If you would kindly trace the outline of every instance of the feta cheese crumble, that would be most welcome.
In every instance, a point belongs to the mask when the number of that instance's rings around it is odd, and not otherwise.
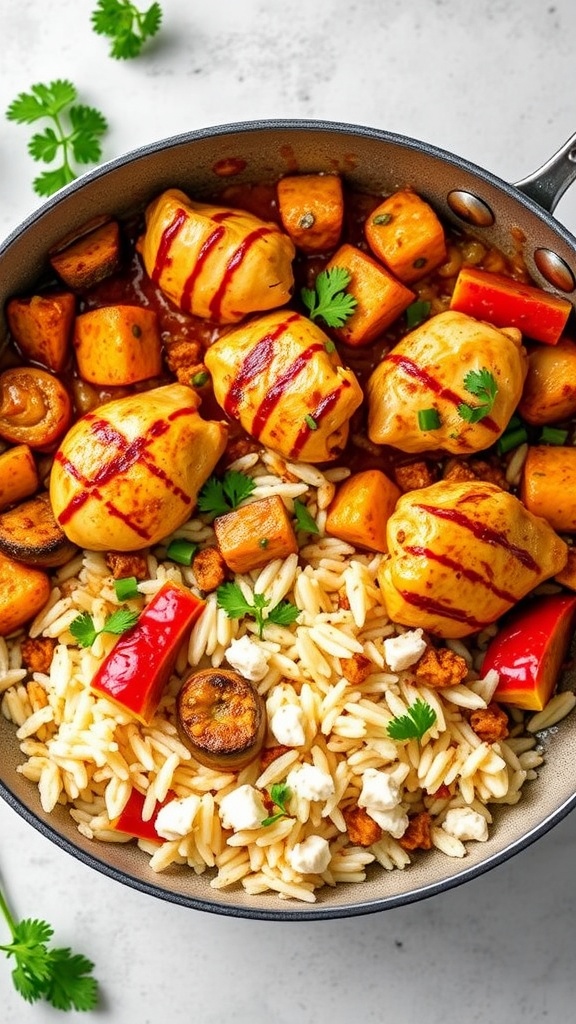
[[[154,825],[156,831],[162,838],[173,841],[188,835],[192,830],[195,817],[200,806],[200,798],[196,795],[190,795],[183,798],[172,800],[161,808],[156,817]]]
[[[370,768],[365,770],[362,776],[362,789],[358,801],[360,807],[382,811],[391,810],[400,803],[400,787],[398,781],[385,772]]]
[[[268,812],[264,806],[260,793],[252,785],[244,784],[224,796],[220,804],[220,816],[223,827],[238,831],[246,829],[256,829],[260,827]]]
[[[369,815],[383,830],[394,838],[400,839],[408,827],[409,821],[407,813],[399,805],[392,809],[385,811],[379,811],[371,807],[367,807],[366,810]]]
[[[287,785],[297,796],[312,801],[326,801],[335,791],[334,782],[330,775],[314,765],[304,764],[289,772],[287,779]]]
[[[423,630],[419,628],[393,637],[386,638],[383,643],[385,661],[392,672],[399,672],[405,670],[419,660],[426,648],[426,641],[422,638]]]
[[[448,834],[462,841],[475,840],[482,842],[488,840],[488,825],[484,816],[468,807],[452,808],[447,811],[442,827]]]
[[[292,850],[288,852],[287,857],[292,868],[299,873],[306,874],[320,874],[327,869],[331,858],[330,846],[327,840],[317,835],[311,835],[300,843],[296,844]]]
[[[270,727],[273,734],[278,743],[290,747],[299,747],[305,743],[305,731],[304,727],[305,719],[303,709],[297,705],[287,703],[280,705],[273,714],[270,721]]]
[[[265,676],[268,670],[268,664],[271,653],[254,641],[249,636],[245,635],[238,639],[234,639],[226,651],[226,659],[232,668],[241,674],[244,678],[254,682],[260,682]]]

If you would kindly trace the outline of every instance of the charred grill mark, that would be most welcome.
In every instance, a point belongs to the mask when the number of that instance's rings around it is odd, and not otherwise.
[[[245,386],[272,364],[276,351],[276,343],[292,323],[298,319],[298,314],[293,313],[273,329],[270,333],[259,339],[246,356],[240,366],[225,398],[223,404],[226,413],[231,417],[236,417]]]
[[[507,551],[528,569],[536,573],[540,572],[538,564],[527,550],[511,543],[503,533],[495,530],[489,526],[475,521],[456,509],[442,508],[421,503],[415,506],[431,515],[454,523],[469,531],[476,538],[488,544],[500,547]]]
[[[258,438],[264,429],[269,418],[277,404],[292,383],[300,374],[315,353],[324,350],[324,345],[320,343],[314,343],[298,355],[287,370],[276,379],[257,409],[251,427],[251,433]]]
[[[193,269],[184,284],[181,300],[181,308],[186,312],[191,312],[192,296],[194,288],[206,261],[211,251],[215,247],[225,234],[225,226],[219,226],[209,235],[200,248]]]
[[[228,261],[220,282],[210,302],[209,307],[211,317],[216,320],[220,319],[222,305],[226,291],[233,277],[252,246],[261,238],[277,232],[275,228],[261,226],[248,234],[234,252]]]
[[[517,599],[515,595],[505,590],[500,589],[475,570],[465,566],[446,555],[427,548],[415,545],[407,545],[402,549],[408,554],[425,557],[455,571],[462,577],[472,583],[478,583],[484,586],[495,596],[511,604],[515,603]]]
[[[350,382],[345,379],[333,390],[323,397],[317,404],[314,410],[310,411],[309,415],[316,424],[317,428],[320,424],[322,419],[338,402],[345,388],[350,387]],[[306,442],[315,428],[310,426],[308,422],[304,421],[300,428],[293,445],[290,454],[290,458],[297,458],[301,452]]]
[[[486,624],[467,614],[464,610],[448,605],[422,594],[415,593],[410,591],[399,591],[403,600],[422,611],[447,618],[457,622],[464,623],[474,630],[481,630]]]
[[[186,221],[187,217],[185,209],[179,208],[176,212],[172,221],[165,229],[162,234],[158,248],[155,264],[150,278],[156,283],[158,283],[163,272],[170,264],[171,260],[169,254],[174,239]]]
[[[385,358],[398,366],[409,376],[418,381],[440,397],[457,407],[462,404],[466,404],[465,398],[443,385],[431,374],[409,358],[401,354],[389,353]],[[490,416],[483,416],[481,422],[483,426],[495,433],[500,433],[500,427]]]

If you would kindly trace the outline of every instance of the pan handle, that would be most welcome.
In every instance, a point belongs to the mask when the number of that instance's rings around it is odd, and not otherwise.
[[[563,195],[568,188],[576,179],[576,132],[566,142],[549,160],[530,175],[515,183],[515,187],[524,194],[535,201],[548,212],[552,213]]]

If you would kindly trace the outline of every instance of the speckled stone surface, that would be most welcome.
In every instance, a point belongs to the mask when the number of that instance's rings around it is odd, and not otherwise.
[[[4,236],[41,204],[29,184],[37,170],[26,152],[29,130],[6,122],[2,114],[12,99],[35,83],[65,76],[77,84],[84,102],[98,106],[111,122],[104,144],[107,160],[143,144],[197,127],[258,118],[290,117],[321,118],[375,126],[435,144],[486,168],[508,182],[518,181],[546,160],[576,129],[576,6],[572,0],[411,0],[331,0],[314,4],[300,0],[213,0],[209,3],[166,0],[164,32],[135,63],[113,62],[107,56],[107,43],[89,31],[93,0],[0,0],[0,236]],[[232,1018],[236,1024],[300,1024],[395,1021],[399,1024],[532,1024],[572,1019],[576,988],[574,965],[576,906],[574,867],[576,820],[572,815],[523,853],[475,881],[420,903],[356,919],[286,924],[240,920],[196,912],[144,896],[74,861],[0,802],[0,874],[18,914],[44,916],[54,924],[59,944],[82,948],[96,963],[104,1000],[94,1019],[130,1024],[219,1024]],[[62,1020],[62,1015],[43,1006],[29,1007],[12,990],[7,963],[0,962],[0,1022],[14,1024]],[[555,216],[576,234],[576,189],[575,185],[559,203]]]

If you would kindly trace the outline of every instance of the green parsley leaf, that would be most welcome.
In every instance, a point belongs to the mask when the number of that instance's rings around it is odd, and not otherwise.
[[[131,59],[139,55],[146,40],[158,33],[162,20],[162,7],[155,1],[146,11],[142,11],[128,0],[99,0],[91,16],[92,27],[95,32],[112,40],[109,55],[116,59]]]
[[[241,471],[233,470],[228,470],[220,480],[213,474],[200,489],[197,506],[199,511],[207,514],[212,518],[229,512],[237,507],[254,491],[256,484],[254,479]]]
[[[264,613],[270,602],[262,593],[253,592],[253,604],[246,599],[239,584],[234,582],[227,582],[219,586],[216,591],[217,605],[225,611],[228,617],[238,619],[248,615],[253,618],[257,624],[259,638],[263,639],[263,632],[266,622],[271,622],[278,625],[289,625],[296,620],[300,613],[299,609],[286,600],[271,608],[266,615]]]
[[[262,826],[267,827],[273,824],[284,816],[288,816],[289,813],[286,807],[286,803],[292,797],[292,790],[284,783],[277,783],[272,785],[269,794],[272,801],[280,810],[276,813],[267,817],[261,822]]]
[[[87,612],[80,614],[70,625],[70,631],[81,647],[91,647],[100,633],[107,633],[115,635],[121,635],[137,623],[139,612],[124,608],[119,608],[108,616],[100,630],[96,630],[92,616]]]
[[[57,79],[48,85],[40,83],[32,86],[30,93],[22,93],[9,105],[6,115],[8,120],[21,124],[31,124],[46,117],[53,123],[42,131],[34,134],[28,144],[28,150],[33,159],[45,163],[53,163],[60,155],[61,165],[36,177],[33,183],[34,190],[41,196],[49,196],[75,179],[78,175],[72,161],[78,164],[98,163],[102,153],[99,139],[106,131],[108,126],[105,118],[97,109],[81,104],[76,104],[77,92],[75,87],[70,81]]]
[[[301,293],[302,301],[309,311],[310,319],[315,320],[321,318],[330,327],[335,328],[342,327],[347,319],[352,315],[357,304],[357,299],[345,290],[351,280],[349,272],[344,268],[335,266],[319,273],[316,278],[314,289],[302,288]]]
[[[24,919],[18,922],[14,918],[0,889],[0,911],[9,927],[12,942],[0,945],[0,949],[15,965],[12,971],[12,980],[15,988],[24,999],[31,1003],[44,999],[57,1009],[85,1011],[94,1009],[98,1002],[98,983],[91,975],[94,964],[82,954],[75,954],[68,948],[50,948],[47,944],[53,936],[53,928],[44,920]]]
[[[484,366],[479,370],[470,370],[464,378],[464,387],[473,396],[482,400],[481,405],[473,406],[463,403],[458,406],[458,412],[461,418],[472,424],[479,422],[484,418],[490,415],[498,392],[498,388],[495,376]]]
[[[434,723],[437,717],[436,712],[428,703],[419,698],[409,708],[406,714],[392,719],[388,725],[387,732],[392,739],[399,740],[408,740],[414,738],[420,739]]]
[[[315,520],[304,503],[300,499],[295,498],[293,504],[297,530],[303,531],[312,534],[319,534],[319,529]]]

